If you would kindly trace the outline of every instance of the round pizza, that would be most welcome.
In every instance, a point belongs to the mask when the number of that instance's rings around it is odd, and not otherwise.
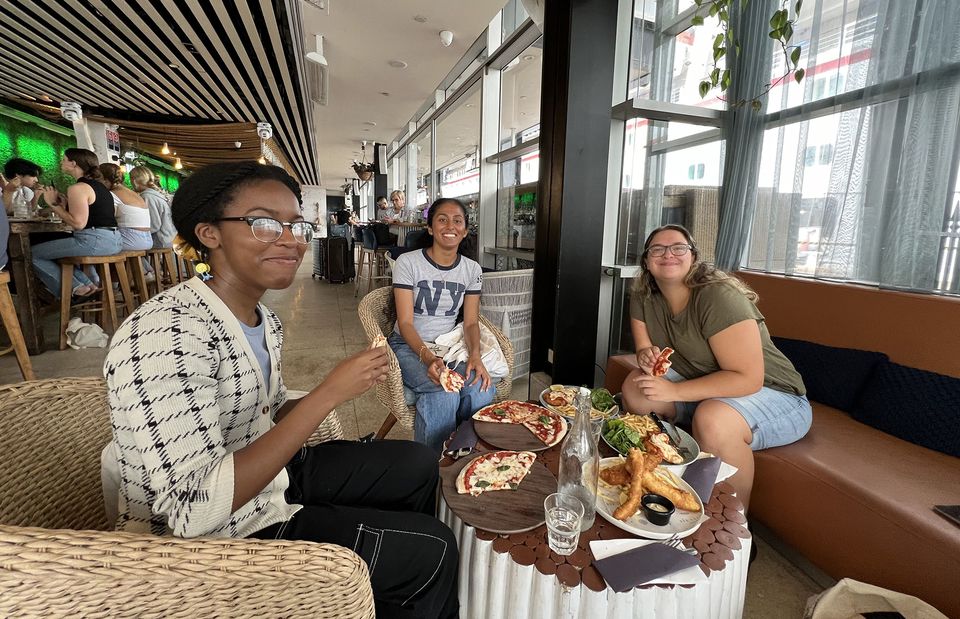
[[[521,452],[513,451],[498,451],[482,454],[471,461],[461,470],[456,480],[456,489],[459,494],[469,494],[477,496],[484,492],[500,490],[516,490],[521,482],[525,478],[536,459],[536,454],[525,451]]]
[[[557,413],[535,404],[513,400],[508,400],[481,408],[473,416],[473,420],[522,425],[529,430],[548,447],[552,447],[560,442],[566,434],[568,428],[566,420]]]

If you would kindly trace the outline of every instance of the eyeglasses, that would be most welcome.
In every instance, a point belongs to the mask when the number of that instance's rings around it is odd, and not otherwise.
[[[310,243],[316,231],[316,225],[305,221],[281,222],[273,218],[260,216],[238,216],[234,217],[222,217],[215,221],[241,221],[246,223],[250,226],[253,236],[258,240],[265,243],[271,243],[276,241],[281,237],[284,227],[288,227],[298,243],[304,245]]]
[[[668,249],[672,255],[678,257],[686,255],[692,248],[692,246],[688,244],[674,244],[669,246],[659,245],[652,245],[647,250],[648,255],[652,257],[663,257],[666,253]]]

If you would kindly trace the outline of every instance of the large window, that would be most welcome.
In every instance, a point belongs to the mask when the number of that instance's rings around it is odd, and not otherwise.
[[[460,96],[436,123],[436,158],[438,197],[451,197],[460,199],[467,205],[469,218],[474,228],[477,220],[480,184],[479,160],[480,116],[481,90],[479,81],[469,91]]]
[[[415,198],[409,191],[406,199],[408,203],[421,208],[426,208],[433,199],[431,155],[432,149],[432,131],[426,131],[415,140],[409,154],[410,162],[416,173],[417,184]]]
[[[532,261],[535,244],[537,198],[537,185],[539,178],[539,164],[540,104],[542,61],[542,37],[510,61],[501,71],[499,138],[500,153],[498,171],[496,248],[512,251],[500,255],[510,256],[508,263],[523,266]]]

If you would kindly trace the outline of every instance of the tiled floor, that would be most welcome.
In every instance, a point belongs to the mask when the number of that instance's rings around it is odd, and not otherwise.
[[[268,293],[263,301],[278,314],[284,325],[285,341],[282,357],[284,380],[290,389],[308,390],[317,385],[339,360],[365,346],[367,341],[357,316],[357,302],[353,285],[332,285],[311,278],[309,254],[293,285],[287,290]],[[759,555],[749,574],[744,616],[748,618],[801,617],[808,597],[822,588],[763,540],[758,539]],[[106,350],[97,349],[57,351],[57,315],[49,315],[44,320],[48,351],[32,358],[36,375],[40,378],[99,375]],[[347,438],[356,438],[376,431],[387,414],[371,392],[340,407],[339,413]],[[0,383],[17,382],[21,377],[13,355],[0,357]],[[411,432],[397,425],[390,434],[390,438],[411,438]],[[515,387],[514,396],[520,398],[527,398],[527,385],[525,381]]]

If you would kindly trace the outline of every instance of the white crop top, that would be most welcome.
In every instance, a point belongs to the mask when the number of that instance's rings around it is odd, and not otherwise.
[[[116,194],[110,193],[113,197],[115,208],[115,215],[118,227],[125,228],[140,228],[149,229],[151,224],[149,208],[129,205],[125,204]]]

